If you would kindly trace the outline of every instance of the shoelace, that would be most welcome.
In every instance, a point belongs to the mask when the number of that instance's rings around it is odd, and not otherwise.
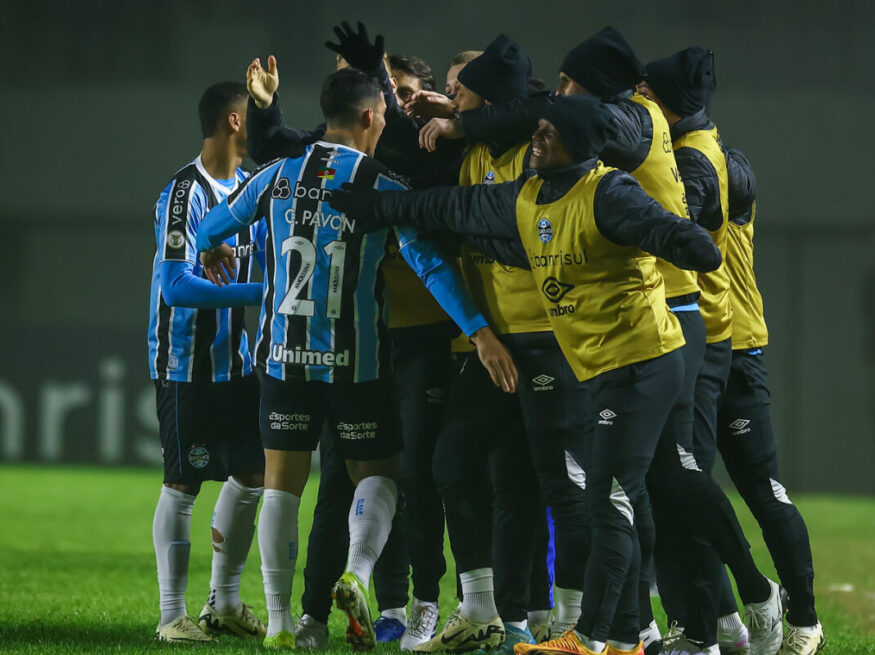
[[[436,623],[437,617],[437,609],[430,605],[424,604],[416,604],[413,609],[409,628],[412,635],[418,638],[430,638],[433,627],[433,623]]]
[[[765,607],[761,609],[746,609],[746,618],[748,618],[750,631],[765,629],[768,625],[768,611]]]
[[[575,651],[579,651],[581,647],[581,644],[575,633],[573,628],[571,628],[558,637],[542,644],[542,648],[554,648]]]
[[[785,640],[786,645],[790,647],[802,646],[804,643],[804,639],[800,638],[801,634],[795,626],[788,625],[787,630],[788,631]]]
[[[186,635],[194,637],[197,636],[203,637],[203,632],[192,620],[187,617],[181,617],[182,619],[177,628]]]
[[[670,626],[667,632],[662,638],[664,651],[668,651],[670,646],[677,642],[684,635],[683,631],[679,629],[677,621],[673,621]]]

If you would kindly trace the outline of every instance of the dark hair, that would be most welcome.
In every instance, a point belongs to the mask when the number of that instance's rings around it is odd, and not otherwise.
[[[347,126],[356,123],[361,112],[369,102],[382,96],[382,90],[376,78],[356,69],[346,68],[329,75],[323,83],[320,100],[323,115],[327,122]]]
[[[466,51],[462,51],[456,54],[453,58],[450,65],[452,67],[461,64],[466,64],[483,54],[483,51],[479,50],[468,50]]]
[[[416,77],[420,80],[423,89],[431,91],[435,90],[435,80],[433,72],[430,66],[422,59],[414,56],[394,55],[389,55],[389,61],[392,75],[397,70]]]
[[[239,82],[227,81],[214,84],[207,88],[202,95],[198,107],[199,116],[203,138],[208,138],[214,136],[219,124],[229,113],[232,105],[242,99],[246,98],[248,94],[245,84]]]

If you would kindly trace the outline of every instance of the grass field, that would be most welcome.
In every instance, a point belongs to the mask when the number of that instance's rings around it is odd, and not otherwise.
[[[156,643],[152,636],[157,620],[157,587],[151,537],[151,523],[160,483],[160,472],[139,470],[73,469],[1,466],[0,477],[0,653],[136,653],[189,650],[197,646],[169,646]],[[826,653],[848,655],[875,654],[875,500],[847,497],[813,496],[794,498],[807,519],[814,549],[818,608],[827,636]],[[209,518],[220,485],[206,484],[194,508],[188,602],[189,613],[197,615],[208,590],[210,566]],[[302,540],[293,594],[293,612],[300,613],[307,531],[312,515],[317,480],[311,480],[301,507],[300,521]],[[242,583],[243,597],[261,617],[266,619],[257,548],[254,544]],[[775,575],[758,530],[745,508],[739,512],[759,563],[769,575]],[[216,645],[199,648],[216,653],[251,653],[263,651],[259,644],[225,638]],[[331,621],[331,653],[348,652],[343,641],[343,618],[334,612]],[[453,569],[442,580],[442,617],[453,605]],[[396,651],[398,646],[386,646],[380,652]]]

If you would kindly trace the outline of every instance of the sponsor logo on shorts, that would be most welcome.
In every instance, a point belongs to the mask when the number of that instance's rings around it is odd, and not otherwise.
[[[170,369],[176,369],[178,365],[178,361],[177,357],[173,354],[168,355],[168,361],[167,368]]]
[[[549,376],[545,374],[541,374],[536,377],[532,378],[533,386],[534,391],[548,391],[554,388],[551,384],[556,378]]]
[[[552,240],[553,236],[553,227],[547,218],[543,218],[538,221],[537,226],[539,238],[541,242],[546,243]]]
[[[210,455],[208,450],[204,444],[195,444],[191,446],[188,455],[188,460],[191,466],[197,469],[204,469],[208,464],[210,459]]]
[[[309,350],[297,346],[293,349],[287,349],[281,344],[273,344],[271,350],[271,358],[278,363],[323,366],[344,367],[349,365],[350,355],[349,348],[341,352]]]
[[[311,415],[298,413],[284,413],[274,411],[269,414],[268,418],[271,430],[298,431],[307,430],[311,422]]]
[[[601,425],[613,425],[613,420],[611,420],[617,416],[617,414],[611,410],[606,408],[599,412],[599,416],[602,418],[597,422]]]
[[[358,440],[375,439],[377,435],[378,423],[374,422],[346,423],[340,421],[336,426],[337,431],[340,438],[346,440]]]
[[[744,434],[748,433],[752,430],[748,426],[751,420],[747,419],[739,418],[729,424],[729,428],[732,436],[740,436]]]

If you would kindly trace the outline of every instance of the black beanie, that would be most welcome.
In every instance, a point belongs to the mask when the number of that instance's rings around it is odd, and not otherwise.
[[[526,52],[520,45],[505,34],[501,34],[488,45],[482,54],[468,63],[458,74],[458,81],[491,103],[528,96],[528,79],[532,69],[530,60]]]
[[[613,26],[607,26],[600,31],[571,50],[564,59],[560,71],[598,97],[607,100],[615,97],[622,92],[632,88],[640,81],[643,75],[643,67],[625,38]]]
[[[697,46],[693,46],[650,63],[645,67],[646,82],[662,103],[672,111],[682,117],[693,115],[710,104],[711,96],[716,87],[713,52]]]
[[[574,95],[565,97],[559,96],[543,110],[541,117],[552,123],[557,130],[563,143],[575,162],[580,162],[597,157],[604,148],[607,141],[615,136],[617,128],[614,117],[610,110],[593,96]]]

